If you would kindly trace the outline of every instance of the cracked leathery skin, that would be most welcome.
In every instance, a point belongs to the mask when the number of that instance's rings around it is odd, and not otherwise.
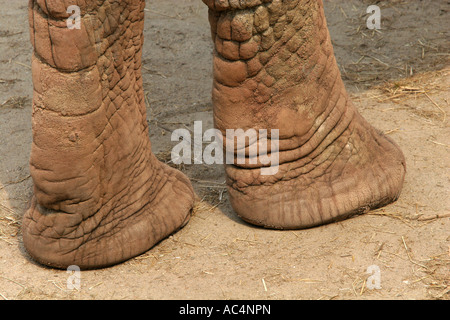
[[[185,225],[190,217],[194,199],[194,193],[189,180],[182,173],[159,162],[152,153],[148,134],[141,68],[145,1],[60,1],[30,0],[29,7],[31,41],[34,47],[32,66],[34,91],[32,116],[33,134],[30,168],[34,184],[34,194],[31,206],[23,218],[23,242],[28,253],[40,263],[59,268],[76,265],[84,269],[103,267],[121,262],[144,252]],[[66,8],[75,3],[81,8],[81,30],[69,30],[66,26]]]
[[[29,0],[31,41],[34,48],[32,63],[34,92],[32,117],[33,133],[30,168],[34,184],[32,203],[23,220],[23,242],[28,253],[40,263],[59,268],[75,265],[85,269],[109,266],[143,253],[187,223],[193,206],[194,193],[188,178],[178,171],[159,162],[152,153],[148,133],[141,70],[145,0],[97,0]],[[280,165],[274,175],[261,175],[261,163],[227,164],[225,168],[231,204],[239,216],[250,223],[270,228],[287,229],[305,228],[340,220],[390,203],[399,197],[405,174],[405,159],[396,144],[365,121],[354,107],[345,89],[334,55],[321,0],[202,0],[209,6],[209,19],[215,48],[213,94],[215,126],[225,134],[227,129],[279,129],[279,150],[267,150],[278,156]],[[81,8],[81,30],[70,30],[66,24],[70,4]],[[248,153],[255,145],[247,145],[244,151]]]
[[[250,223],[270,228],[285,229],[305,228],[340,220],[391,203],[399,197],[405,174],[405,159],[397,144],[367,123],[354,107],[345,89],[335,58],[321,0],[202,0],[209,6],[209,17],[214,45],[214,70],[213,97],[215,126],[225,135],[226,129],[278,129],[280,135],[278,156],[280,165],[276,174],[267,176],[261,174],[261,168],[250,163],[225,165],[228,188],[231,204],[239,216]],[[252,146],[247,143],[247,154]]]

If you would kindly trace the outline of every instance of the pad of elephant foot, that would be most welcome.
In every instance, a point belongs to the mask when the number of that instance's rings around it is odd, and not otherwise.
[[[82,269],[90,269],[106,267],[122,262],[146,252],[159,242],[179,230],[187,224],[191,216],[194,194],[188,178],[181,173],[163,164],[159,164],[160,168],[156,170],[156,176],[151,185],[124,187],[123,191],[104,203],[93,211],[78,212],[77,204],[73,204],[71,213],[47,209],[40,205],[34,196],[31,206],[26,213],[23,220],[23,240],[26,250],[32,258],[41,264],[57,268],[66,268],[74,264]]]
[[[406,170],[404,156],[396,144],[389,138],[369,125],[360,115],[356,113],[345,131],[337,137],[331,133],[316,149],[299,157],[295,157],[295,150],[281,151],[280,156],[281,163],[274,175],[261,176],[258,169],[240,168],[232,164],[226,167],[230,200],[234,209],[243,220],[255,225],[277,229],[299,229],[312,227],[346,219],[389,204],[397,200],[400,194]],[[295,158],[286,157],[283,153],[289,154]]]

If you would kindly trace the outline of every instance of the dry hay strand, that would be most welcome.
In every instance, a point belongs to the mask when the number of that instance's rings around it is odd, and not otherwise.
[[[4,205],[0,203],[0,220],[3,220],[8,222],[8,225],[13,225],[18,224],[16,225],[20,226],[20,215],[15,211]]]
[[[399,220],[406,225],[411,228],[414,229],[414,225],[412,225],[410,221],[414,220],[409,217],[407,217],[403,214],[400,212],[393,212],[387,211],[383,208],[375,210],[374,210],[367,213],[366,215],[370,215],[387,217]]]
[[[445,300],[450,300],[450,246],[449,248],[449,252],[445,252],[441,254],[430,259],[425,264],[427,268],[425,272],[428,276],[423,280],[428,287],[428,292],[430,296],[434,299]]]
[[[170,166],[171,167],[176,169],[180,171],[185,171],[186,169],[186,167],[184,163],[178,164],[174,164],[172,160],[171,151],[163,151],[155,154],[156,158],[160,161]]]
[[[21,222],[19,214],[4,205],[0,203],[0,240],[1,240],[10,244],[14,244],[10,240],[16,237],[20,230]]]
[[[201,198],[196,195],[194,203],[192,210],[192,216],[198,217],[204,220],[206,218],[201,216],[202,213],[210,213],[216,209],[219,204],[213,205],[204,197]]]
[[[384,94],[384,99],[381,95],[379,98],[383,98],[378,101],[382,102],[387,101],[400,102],[402,98],[416,97],[423,94],[432,94],[434,93],[448,90],[445,83],[441,80],[450,76],[450,68],[438,71],[432,71],[419,74],[412,77],[387,82],[374,88],[380,90]]]
[[[208,211],[213,209],[224,203],[227,190],[225,182],[221,182],[205,180],[201,180],[193,178],[190,178],[191,181],[196,184],[196,188],[199,189],[199,194],[201,198],[200,203],[208,203],[208,206],[213,206]],[[171,158],[171,151],[164,151],[155,154],[158,160],[170,166],[183,172],[186,172],[187,168],[185,164],[174,164]]]
[[[0,105],[0,109],[6,108],[17,109],[22,109],[26,106],[30,104],[31,104],[31,100],[27,97],[23,96],[22,97],[14,96],[12,97],[11,97]]]
[[[449,80],[450,76],[450,69],[446,69],[438,71],[427,72],[408,78],[388,82],[374,87],[379,93],[377,96],[369,96],[381,103],[388,101],[406,106],[412,112],[420,117],[444,123],[447,121],[447,110],[449,107],[449,100],[444,98],[444,106],[440,104],[431,96],[442,93],[443,97],[448,91]],[[426,108],[417,107],[418,103],[410,103],[412,99],[417,100],[421,98],[427,101],[430,108]]]
[[[30,176],[32,175],[28,175],[24,177],[14,181],[9,181],[5,183],[1,186],[0,185],[0,190],[2,190],[7,187],[13,185],[18,184],[27,180],[32,177]]]
[[[227,189],[225,185],[219,186],[221,185],[216,185],[218,186],[204,186],[201,191],[202,199],[203,202],[207,202],[213,209],[217,207],[225,202],[225,194],[227,191]]]
[[[210,204],[198,198],[197,198],[194,204],[192,211],[192,216],[196,216],[199,213],[204,212],[208,212],[212,210],[212,208]]]

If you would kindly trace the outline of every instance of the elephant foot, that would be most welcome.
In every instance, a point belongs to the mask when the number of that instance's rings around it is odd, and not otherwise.
[[[258,169],[245,168],[233,165],[227,166],[228,190],[231,203],[237,214],[244,220],[252,224],[274,229],[298,229],[307,228],[342,220],[386,205],[398,199],[401,191],[405,173],[405,159],[400,149],[392,140],[372,127],[357,113],[353,113],[347,123],[342,119],[315,149],[300,155],[302,149],[281,151],[279,156],[282,160],[277,173],[271,176],[261,176]],[[341,133],[342,126],[347,127]]]
[[[183,174],[163,164],[157,164],[152,168],[154,172],[150,174],[150,169],[139,174],[147,178],[152,174],[151,183],[147,182],[143,185],[135,184],[132,179],[122,179],[122,185],[117,184],[109,187],[123,190],[116,194],[104,194],[104,200],[96,210],[85,210],[82,204],[72,203],[70,212],[49,209],[39,203],[39,197],[35,195],[32,199],[32,203],[24,217],[22,225],[24,246],[32,258],[41,264],[57,268],[66,268],[71,265],[75,265],[83,269],[90,269],[106,267],[122,262],[146,252],[159,242],[177,231],[186,225],[190,219],[194,194],[189,181]]]
[[[250,150],[255,150],[255,141],[250,139],[239,151],[245,150],[247,158],[244,164],[237,160],[226,168],[229,193],[232,206],[240,217],[254,224],[271,228],[294,229],[310,227],[350,217],[387,204],[395,200],[399,196],[405,173],[405,161],[402,153],[395,143],[372,127],[361,117],[349,99],[338,68],[325,18],[322,1],[297,0],[287,1],[222,1],[220,5],[215,1],[203,0],[208,5],[212,36],[215,45],[213,98],[215,126],[225,135],[226,130],[268,130],[278,130],[278,149],[269,151],[272,158],[278,158],[277,172],[271,175],[262,175],[261,165],[251,163]],[[235,160],[239,158],[238,151],[234,149]]]
[[[60,268],[76,265],[83,269],[106,267],[127,260],[148,250],[160,241],[183,227],[189,220],[194,200],[194,193],[188,178],[182,173],[159,162],[151,151],[141,71],[144,11],[144,1],[133,7],[128,2],[104,1],[101,8],[81,7],[81,12],[96,12],[81,17],[81,29],[70,30],[65,26],[66,8],[56,2],[30,1],[30,15],[31,35],[35,50],[32,61],[34,91],[32,116],[33,134],[30,169],[34,184],[34,194],[31,206],[24,216],[22,227],[24,246],[32,258],[45,265]],[[97,2],[90,2],[85,6],[98,6]]]

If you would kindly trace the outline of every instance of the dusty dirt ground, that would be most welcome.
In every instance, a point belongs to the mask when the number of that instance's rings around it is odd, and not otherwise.
[[[0,0],[2,11],[0,18],[0,299],[450,299],[450,228],[449,183],[450,53],[450,3],[442,0],[408,1],[325,0],[327,18],[342,74],[358,108],[369,121],[392,137],[402,148],[407,159],[408,171],[403,192],[397,203],[343,222],[301,231],[272,231],[253,227],[238,219],[228,203],[222,166],[187,165],[180,168],[191,178],[199,198],[194,217],[186,227],[141,256],[108,269],[82,272],[80,290],[67,290],[68,272],[45,268],[30,260],[22,246],[20,229],[21,219],[33,190],[28,165],[31,138],[31,104],[32,90],[26,1]],[[168,153],[175,143],[170,141],[170,131],[185,126],[192,128],[194,120],[204,120],[204,129],[212,127],[211,84],[211,43],[206,9],[200,0],[149,0],[147,8],[144,77],[153,150],[164,162],[169,160]],[[376,3],[382,8],[382,30],[373,31],[366,28],[366,7]],[[381,289],[370,290],[368,266],[379,266]]]

